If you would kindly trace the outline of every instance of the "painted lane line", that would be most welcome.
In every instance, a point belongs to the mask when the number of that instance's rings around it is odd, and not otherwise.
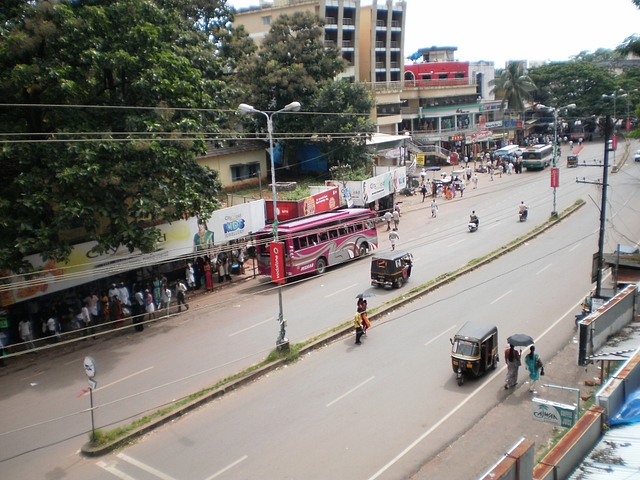
[[[459,240],[459,241],[452,244],[449,244],[448,247],[451,247],[459,244],[467,240],[465,239],[461,239],[463,240]]]
[[[420,237],[418,238],[422,238],[428,236],[432,234],[432,232],[427,232],[425,233],[424,233],[418,236]],[[437,229],[433,231],[433,232],[437,231]]]
[[[549,264],[546,266],[541,270],[536,273],[536,275],[540,274],[541,273],[553,265],[551,264]]]
[[[44,370],[40,372],[34,374],[20,379],[20,381],[22,381],[30,379],[40,375],[46,372]]]
[[[405,240],[405,242],[411,242],[417,239],[414,237],[412,238],[408,238],[410,239]]]
[[[344,394],[326,405],[326,407],[329,407],[340,400],[352,393],[367,383],[375,378],[375,376],[373,376],[363,382]]]
[[[134,478],[120,471],[115,468],[116,462],[111,462],[108,464],[102,461],[100,461],[95,464],[97,465],[115,476],[123,480],[135,480]]]
[[[243,461],[249,456],[245,455],[233,463],[222,469],[206,479],[207,480],[211,480],[220,475],[229,469],[233,467]]]
[[[137,467],[142,470],[151,474],[163,480],[175,480],[174,478],[159,471],[131,457],[130,457],[123,453],[118,453],[117,457]]]
[[[248,327],[234,333],[228,335],[228,337],[231,337],[240,333],[242,333],[246,331],[261,325],[265,323],[269,322],[275,319],[275,317],[270,317],[264,321]]]
[[[569,250],[569,252],[571,252],[575,249],[579,247],[581,244],[582,243],[578,243],[578,244],[574,246],[574,247]]]
[[[133,377],[150,370],[154,368],[153,366],[152,366],[137,372],[108,384],[105,385],[95,389],[92,391],[96,392],[119,383],[123,381]],[[87,392],[83,395],[89,395],[89,392]]]
[[[82,362],[84,357],[82,358],[80,358],[69,361],[63,364],[65,366],[66,366],[73,363],[78,363]]]
[[[450,330],[456,327],[458,325],[453,325],[448,329],[444,331],[440,334],[423,345],[427,346],[428,345],[439,338]]]
[[[341,290],[335,292],[324,297],[324,298],[328,298],[334,295],[341,293],[358,285],[357,283],[355,284],[354,284]]]
[[[413,442],[388,463],[367,480],[374,480],[381,475],[428,436],[465,405],[474,397],[490,384],[496,377],[500,375],[506,370],[507,366],[505,365],[489,377],[489,380],[471,393],[466,399],[461,402],[435,424]],[[573,312],[584,300],[580,300],[573,306],[537,338],[535,342],[538,342],[553,328],[569,314]]]
[[[512,293],[513,290],[510,290],[498,298],[493,301],[490,305],[492,305],[500,300],[509,294]]]
[[[498,222],[496,223],[495,223],[492,225],[485,228],[485,230],[488,230],[493,228],[499,225],[499,222]]]

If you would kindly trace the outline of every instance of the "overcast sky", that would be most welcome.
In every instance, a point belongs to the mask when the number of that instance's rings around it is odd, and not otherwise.
[[[523,60],[533,61],[564,60],[585,50],[592,52],[599,48],[614,48],[627,37],[640,32],[640,11],[628,0],[591,1],[587,0],[536,0],[532,2],[523,2],[512,0],[407,0],[407,15],[404,58],[421,48],[436,46],[457,46],[456,61],[494,61],[496,68],[503,68],[506,60]],[[228,0],[229,4],[237,8],[260,5],[259,0]],[[371,5],[371,0],[362,0],[361,5]]]

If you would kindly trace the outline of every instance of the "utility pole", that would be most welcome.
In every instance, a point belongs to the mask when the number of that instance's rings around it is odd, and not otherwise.
[[[605,143],[603,173],[602,196],[600,218],[600,226],[598,250],[598,267],[596,289],[595,294],[596,298],[601,298],[602,280],[602,274],[604,246],[606,215],[607,183],[608,185],[608,165],[609,143],[611,135],[611,119],[610,115],[606,115],[605,136]]]

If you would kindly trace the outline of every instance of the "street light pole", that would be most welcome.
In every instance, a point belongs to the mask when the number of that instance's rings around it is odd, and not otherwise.
[[[563,107],[554,109],[554,140],[553,163],[553,167],[556,168],[557,166],[557,161],[558,139],[557,135],[558,113],[559,110],[575,108],[577,104],[570,104]],[[553,186],[553,210],[551,213],[552,216],[557,216],[556,204],[557,196],[557,187]]]
[[[283,112],[298,112],[302,106],[299,102],[294,101],[277,111],[270,113],[256,109],[253,106],[243,103],[238,106],[238,111],[243,114],[251,113],[255,113],[264,115],[267,121],[270,154],[272,185],[273,209],[273,214],[274,218],[272,227],[273,231],[274,241],[278,242],[278,221],[277,194],[275,168],[273,146],[273,116]],[[286,323],[283,316],[282,285],[278,284],[277,289],[279,310],[278,319],[280,327],[280,332],[276,342],[276,345],[279,350],[288,350],[289,346],[288,340],[285,338],[286,330]]]

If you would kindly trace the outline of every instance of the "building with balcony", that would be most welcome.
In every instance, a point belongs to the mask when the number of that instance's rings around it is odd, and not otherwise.
[[[509,129],[503,129],[502,113],[499,108],[500,103],[491,92],[490,82],[494,77],[494,66],[492,62],[466,62],[456,61],[454,55],[457,47],[434,47],[418,50],[422,55],[422,62],[404,66],[404,85],[400,95],[402,104],[401,114],[402,118],[401,130],[409,132],[416,143],[436,145],[463,155],[471,155],[476,151],[494,147],[496,142],[508,137]]]
[[[360,50],[358,33],[360,28],[360,0],[274,0],[270,1],[262,0],[260,6],[237,10],[234,24],[243,26],[257,45],[260,45],[270,29],[271,23],[281,15],[292,15],[297,12],[309,12],[315,14],[325,22],[323,41],[325,45],[340,49],[346,64],[346,70],[340,74],[338,78],[348,78],[355,81],[360,79],[359,66],[359,58]]]

